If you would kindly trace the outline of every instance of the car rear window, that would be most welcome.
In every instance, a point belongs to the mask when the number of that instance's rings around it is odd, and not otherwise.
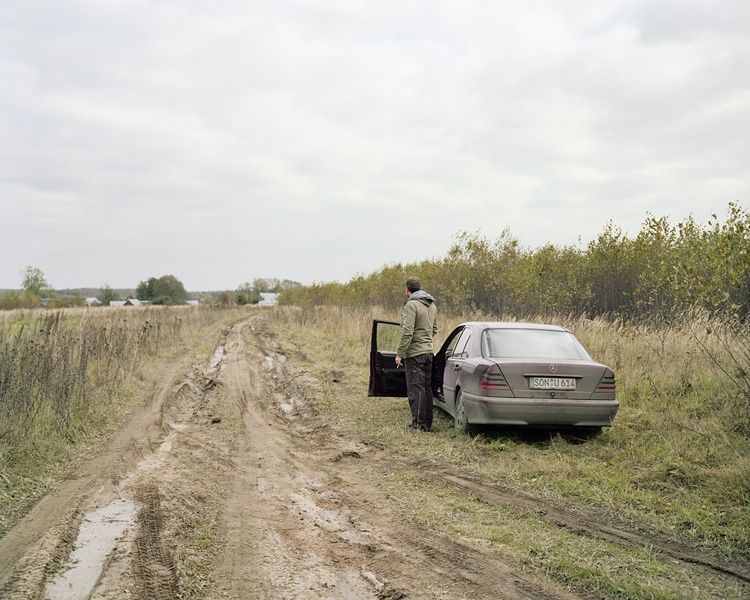
[[[591,360],[590,356],[572,333],[561,331],[526,329],[489,329],[484,332],[482,347],[484,356],[488,358],[539,358],[579,360]]]

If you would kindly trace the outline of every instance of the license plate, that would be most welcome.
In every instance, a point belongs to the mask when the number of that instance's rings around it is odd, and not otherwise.
[[[576,379],[572,378],[546,377],[529,377],[529,387],[532,389],[557,390],[576,390]]]

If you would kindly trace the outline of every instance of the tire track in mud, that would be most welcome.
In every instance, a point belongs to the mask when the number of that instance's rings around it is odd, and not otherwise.
[[[148,401],[142,410],[136,412],[128,425],[116,435],[102,452],[76,470],[57,489],[46,496],[12,529],[0,541],[0,589],[3,598],[43,598],[47,585],[64,566],[75,548],[81,525],[89,513],[108,503],[119,494],[112,491],[126,474],[129,465],[149,455],[162,435],[162,405],[169,392],[172,378],[161,379],[152,386]],[[175,358],[178,365],[190,355],[186,350]]]
[[[352,550],[338,536],[343,532],[327,527],[333,519],[332,513],[323,517],[320,508],[311,498],[321,486],[317,479],[327,476],[318,472],[299,455],[286,427],[286,418],[294,409],[294,399],[279,392],[273,384],[277,355],[263,352],[258,345],[251,323],[247,333],[238,327],[231,352],[226,356],[222,378],[225,392],[241,410],[242,431],[239,435],[235,457],[235,479],[225,504],[222,533],[226,549],[218,562],[214,578],[217,582],[216,598],[374,598],[372,587],[355,568],[349,566]]]
[[[223,484],[229,479],[228,472],[231,467],[226,429],[222,429],[218,393],[221,387],[217,378],[230,338],[233,326],[223,331],[208,367],[194,365],[173,385],[171,393],[162,404],[162,438],[160,447],[140,462],[129,478],[135,499],[139,502],[138,527],[133,543],[134,549],[130,567],[136,585],[135,598],[170,600],[190,597],[194,590],[178,576],[177,557],[189,542],[195,528],[204,527],[207,517],[202,512],[205,507],[219,503]]]
[[[129,421],[96,456],[79,467],[51,493],[44,498],[0,540],[0,597],[5,599],[106,598],[154,598],[158,600],[177,598],[177,581],[174,563],[163,536],[164,515],[158,486],[149,474],[166,464],[175,435],[184,426],[165,415],[165,410],[177,403],[199,403],[204,392],[192,382],[201,377],[202,367],[189,367],[193,357],[193,350],[185,350],[175,356],[167,367],[151,385],[142,407],[134,412]],[[106,548],[101,550],[102,536],[112,535]],[[204,339],[215,337],[219,329],[214,328]],[[112,530],[113,522],[116,530],[107,532],[97,531],[97,527]],[[79,567],[88,573],[71,575]],[[92,544],[93,548],[87,552],[86,544]]]
[[[214,597],[245,598],[443,598],[554,599],[582,597],[550,582],[538,581],[515,571],[499,557],[474,549],[401,521],[393,512],[372,473],[392,466],[392,456],[374,456],[364,444],[353,447],[350,439],[331,437],[325,418],[317,416],[313,401],[306,399],[306,375],[291,372],[258,321],[248,333],[247,347],[226,359],[222,382],[227,393],[242,398],[245,433],[238,455],[234,490],[226,506],[224,532],[228,547],[215,575],[219,586]],[[356,459],[366,456],[367,469]],[[253,532],[241,531],[250,524]]]
[[[149,400],[142,409],[136,412],[127,426],[117,434],[102,452],[74,471],[57,489],[41,499],[29,513],[0,540],[0,585],[13,576],[12,572],[22,559],[24,552],[31,546],[41,543],[50,534],[49,527],[58,527],[59,523],[73,523],[79,507],[100,483],[103,478],[117,480],[123,476],[123,467],[151,453],[162,436],[162,405],[170,390],[177,368],[170,372],[170,377],[161,379],[153,384],[148,395]],[[189,356],[189,351],[184,351],[174,358],[175,365],[181,365]]]
[[[750,564],[745,564],[723,560],[694,548],[673,541],[654,533],[644,533],[645,527],[640,527],[636,530],[627,528],[612,516],[603,516],[599,517],[589,514],[582,516],[570,510],[512,492],[506,491],[454,474],[432,472],[435,478],[472,493],[482,500],[515,509],[519,509],[541,515],[556,526],[567,528],[575,532],[633,548],[647,548],[673,560],[696,566],[704,572],[718,577],[729,578],[742,585],[750,585]]]
[[[138,483],[135,493],[135,498],[141,505],[138,517],[138,531],[135,537],[135,554],[133,571],[138,585],[138,597],[156,600],[172,600],[178,597],[178,584],[175,564],[171,555],[167,550],[162,540],[163,518],[158,487],[155,481],[149,479]]]

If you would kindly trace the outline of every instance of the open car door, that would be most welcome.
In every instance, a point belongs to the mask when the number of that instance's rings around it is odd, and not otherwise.
[[[368,396],[407,397],[405,371],[403,366],[397,368],[395,362],[396,353],[401,333],[401,327],[400,323],[389,321],[374,320],[372,328],[370,358],[370,374]]]

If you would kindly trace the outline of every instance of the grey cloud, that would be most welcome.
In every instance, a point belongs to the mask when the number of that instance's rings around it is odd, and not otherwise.
[[[61,285],[92,284],[111,266],[125,278],[151,265],[170,272],[189,271],[199,287],[228,286],[255,276],[345,279],[355,271],[370,271],[391,260],[415,260],[444,252],[458,229],[498,234],[507,226],[524,244],[567,243],[595,234],[610,217],[636,230],[647,209],[691,210],[715,201],[714,211],[748,193],[748,104],[748,41],[737,29],[748,10],[739,2],[719,2],[710,16],[707,2],[676,3],[617,0],[515,4],[472,0],[464,3],[408,1],[398,3],[267,1],[101,3],[92,1],[31,3],[11,0],[0,7],[0,195],[5,223],[0,222],[0,253],[18,246],[17,231],[43,231],[38,248],[54,263],[48,277]],[[110,254],[107,263],[90,267],[94,282],[75,282],[69,266],[81,247],[59,242],[72,227],[84,245],[137,242],[136,269]],[[20,257],[21,266],[0,267],[0,286],[15,284],[16,272],[34,257]],[[169,252],[152,242],[168,228]],[[300,267],[300,252],[316,269]]]
[[[743,0],[642,0],[632,9],[633,19],[640,32],[643,40],[650,43],[680,42],[685,43],[711,36],[719,36],[723,38],[734,36],[746,38],[750,21],[750,5]]]

